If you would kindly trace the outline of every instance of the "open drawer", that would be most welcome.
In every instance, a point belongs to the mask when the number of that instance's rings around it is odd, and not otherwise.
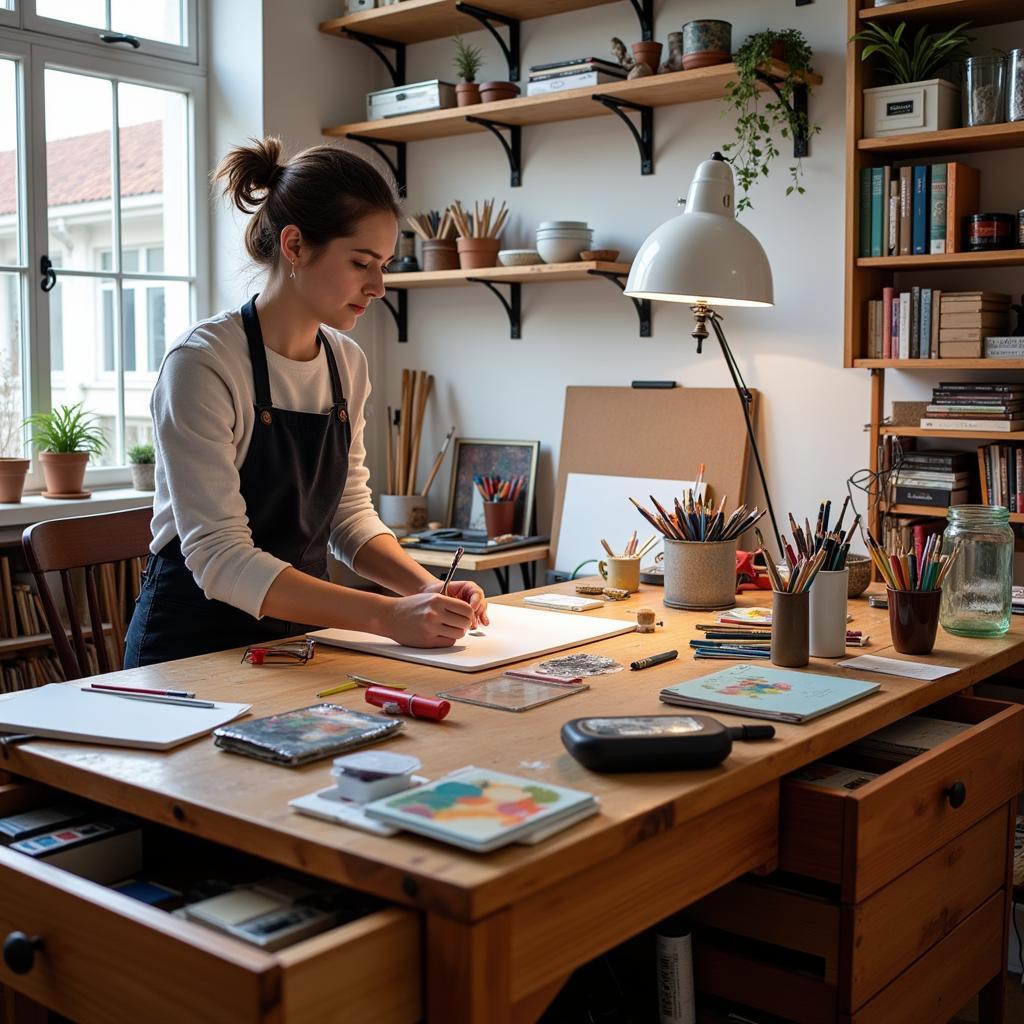
[[[971,725],[956,736],[884,773],[854,791],[831,789],[790,778],[782,780],[779,869],[839,885],[842,901],[858,903],[1011,799],[1024,784],[1024,707],[958,695],[920,711],[921,715]],[[862,767],[843,750],[822,759],[833,764]]]
[[[417,914],[400,908],[384,908],[272,953],[150,906],[115,891],[9,849],[0,846],[0,937],[5,943],[0,982],[81,1024],[103,1021],[128,1024],[198,1022],[360,1022],[405,1024],[421,1019],[420,930]],[[0,813],[6,814],[27,808],[25,794],[38,789],[30,785],[22,793],[10,786],[0,787]],[[26,940],[39,939],[34,949]]]

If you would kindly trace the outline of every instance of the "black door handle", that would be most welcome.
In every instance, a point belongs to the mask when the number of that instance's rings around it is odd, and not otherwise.
[[[100,40],[105,43],[110,44],[124,43],[129,45],[133,48],[138,49],[141,45],[139,39],[131,35],[120,33],[105,33],[99,33]]]
[[[965,784],[961,781],[957,780],[950,785],[945,791],[946,798],[950,806],[955,809],[961,807],[965,801],[967,793]]]
[[[48,255],[43,255],[40,259],[40,272],[43,276],[40,285],[41,289],[45,292],[50,292],[55,285],[57,280],[56,272]]]
[[[26,974],[31,970],[34,964],[35,952],[43,947],[43,939],[38,936],[31,937],[20,931],[14,931],[7,935],[3,944],[3,959],[8,968],[15,974]]]

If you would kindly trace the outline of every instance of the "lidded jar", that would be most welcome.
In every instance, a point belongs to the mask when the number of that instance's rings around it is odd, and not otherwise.
[[[1008,631],[1011,617],[1012,577],[1014,534],[1009,522],[1009,511],[1005,507],[985,505],[959,505],[948,508],[948,523],[943,535],[942,554],[949,555],[958,543],[961,551],[943,582],[940,610],[940,623],[946,631],[956,635],[975,637],[1000,636]]]

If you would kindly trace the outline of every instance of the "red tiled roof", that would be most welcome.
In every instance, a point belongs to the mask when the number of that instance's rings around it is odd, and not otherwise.
[[[48,203],[52,207],[109,199],[111,194],[110,153],[110,132],[97,132],[47,143]],[[121,192],[123,196],[157,193],[162,192],[162,122],[154,121],[120,129]],[[9,214],[15,211],[15,155],[13,151],[0,152],[0,214]]]

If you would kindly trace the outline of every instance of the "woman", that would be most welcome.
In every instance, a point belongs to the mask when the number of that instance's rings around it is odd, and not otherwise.
[[[373,510],[364,459],[364,407],[370,390],[364,353],[344,334],[384,291],[382,273],[396,247],[399,208],[390,186],[370,164],[351,154],[329,146],[313,147],[281,165],[279,140],[269,139],[232,150],[214,175],[239,209],[252,215],[244,235],[247,252],[268,275],[264,289],[241,308],[201,321],[179,338],[164,359],[151,401],[157,455],[152,554],[126,639],[125,666],[132,667],[276,639],[302,632],[307,624],[365,630],[414,647],[450,646],[487,614],[482,590],[472,583],[455,582],[442,597],[440,582],[409,558]],[[383,596],[334,585],[326,580],[327,548],[362,575],[402,597]]]

